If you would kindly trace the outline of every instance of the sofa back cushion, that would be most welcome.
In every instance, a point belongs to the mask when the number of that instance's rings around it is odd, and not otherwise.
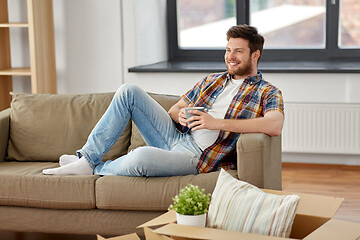
[[[150,96],[154,99],[167,111],[177,102],[180,100],[180,96],[171,95],[157,94],[153,93],[149,93]],[[145,146],[146,144],[141,135],[139,131],[133,121],[132,122],[132,130],[130,146],[129,147],[128,152],[140,146]]]
[[[11,104],[10,123],[10,135],[7,160],[28,161],[57,161],[62,154],[73,154],[85,144],[88,136],[93,128],[105,111],[110,103],[114,93],[90,94],[83,94],[79,95],[71,94],[28,94],[12,93],[13,100]],[[115,159],[122,155],[126,154],[130,143],[131,124],[129,123],[122,135],[109,152],[104,156],[104,160],[109,159]]]

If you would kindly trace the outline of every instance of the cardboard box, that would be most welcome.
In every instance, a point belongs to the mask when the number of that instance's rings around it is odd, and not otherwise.
[[[105,238],[99,235],[97,235],[97,240],[140,240],[140,239],[136,233],[132,233],[134,234],[130,234],[116,237],[110,238]]]
[[[312,240],[356,240],[360,235],[360,223],[356,223],[337,220],[332,219],[338,209],[343,201],[343,198],[339,198],[316,195],[299,193],[295,193],[271,190],[263,190],[266,192],[280,195],[291,194],[296,194],[300,196],[300,200],[298,205],[290,238],[273,237],[256,234],[243,233],[209,228],[205,228],[181,225],[176,224],[176,215],[174,211],[170,211],[138,227],[144,228],[146,240],[182,239],[206,239],[221,240],[225,239],[229,240],[234,239],[259,240],[297,239]],[[150,227],[158,227],[154,229],[150,229]]]

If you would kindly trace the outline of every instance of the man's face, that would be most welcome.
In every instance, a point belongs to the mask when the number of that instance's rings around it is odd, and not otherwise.
[[[227,45],[226,50],[225,57],[225,61],[227,68],[229,74],[234,75],[234,79],[241,79],[245,78],[254,73],[254,68],[256,73],[256,66],[255,61],[252,60],[252,55],[250,54],[249,41],[245,39],[239,38],[230,38]]]

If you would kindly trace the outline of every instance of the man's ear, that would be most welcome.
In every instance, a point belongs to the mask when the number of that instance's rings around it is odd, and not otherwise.
[[[260,50],[256,50],[256,51],[252,53],[252,57],[254,60],[258,60],[260,56]]]

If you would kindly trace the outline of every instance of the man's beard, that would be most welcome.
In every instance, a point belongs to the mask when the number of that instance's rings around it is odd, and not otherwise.
[[[242,65],[238,67],[238,68],[234,70],[230,70],[229,67],[229,63],[226,64],[228,72],[231,75],[243,76],[247,76],[251,75],[253,68],[252,69],[251,59],[249,58],[247,62],[243,63],[246,65]]]

